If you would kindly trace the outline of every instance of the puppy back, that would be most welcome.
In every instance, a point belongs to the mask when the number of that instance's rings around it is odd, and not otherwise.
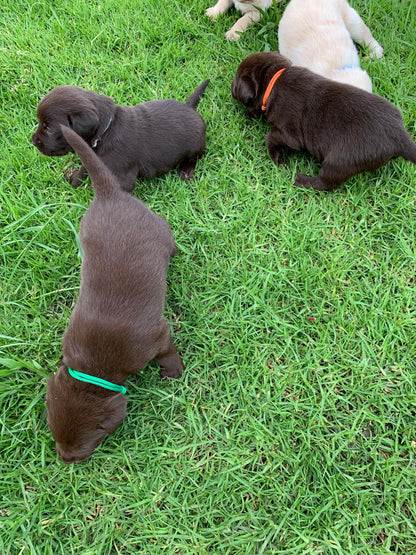
[[[116,193],[120,191],[120,187],[117,182],[116,178],[88,144],[73,130],[66,126],[60,125],[61,130],[66,140],[77,154],[89,175],[97,198],[104,198],[113,197]]]

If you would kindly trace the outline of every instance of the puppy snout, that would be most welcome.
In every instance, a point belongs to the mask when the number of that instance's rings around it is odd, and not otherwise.
[[[81,457],[75,454],[69,454],[65,452],[57,442],[56,444],[56,450],[59,456],[62,460],[64,463],[69,464],[80,462],[84,459]]]
[[[35,147],[40,148],[42,146],[42,142],[41,141],[35,132],[32,136],[31,142]]]

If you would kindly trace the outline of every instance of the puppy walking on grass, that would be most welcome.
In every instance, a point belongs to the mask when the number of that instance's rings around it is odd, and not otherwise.
[[[140,201],[121,189],[116,179],[85,141],[71,129],[61,126],[61,133],[67,142],[79,156],[91,179],[96,196],[81,221],[80,238],[84,253],[81,270],[81,283],[79,296],[63,339],[63,357],[57,372],[48,380],[46,400],[48,423],[56,443],[56,450],[65,463],[77,462],[89,457],[105,436],[115,431],[124,419],[127,402],[123,385],[129,376],[141,369],[153,358],[160,364],[162,377],[179,377],[183,369],[182,361],[173,343],[168,324],[162,315],[166,292],[166,276],[170,259],[177,251],[169,224],[150,210]]]
[[[296,175],[295,185],[318,190],[332,190],[338,188],[349,178],[361,172],[377,169],[392,159],[400,156],[416,164],[416,144],[404,127],[401,113],[392,103],[377,95],[366,92],[356,87],[327,79],[302,67],[292,65],[289,60],[276,52],[262,52],[251,55],[241,62],[231,87],[232,96],[246,107],[246,115],[251,118],[258,117],[263,113],[272,127],[267,137],[267,145],[270,156],[275,163],[281,162],[283,151],[286,147],[295,150],[305,149],[323,163],[317,177],[300,174]]]
[[[336,81],[356,86],[372,93],[372,85],[371,80],[367,73],[361,68],[357,51],[353,41],[369,48],[371,57],[382,58],[383,50],[357,12],[348,4],[347,0],[291,0],[285,10],[279,23],[278,37],[279,43],[279,52],[291,60],[294,65],[302,66],[323,76]]]
[[[153,177],[167,172],[176,167],[181,178],[186,180],[192,177],[198,158],[202,156],[205,149],[205,124],[202,118],[196,111],[200,98],[210,81],[206,80],[197,87],[185,104],[172,99],[148,101],[134,106],[119,106],[109,97],[71,85],[63,85],[54,88],[40,101],[37,110],[39,124],[32,138],[32,142],[42,154],[49,156],[63,156],[72,150],[61,131],[61,125],[70,127],[88,143],[116,177],[119,184],[124,190],[132,193],[137,177]],[[70,178],[71,185],[78,187],[88,174],[82,165]]]

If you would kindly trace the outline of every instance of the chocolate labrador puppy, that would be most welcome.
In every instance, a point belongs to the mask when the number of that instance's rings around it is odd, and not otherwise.
[[[91,178],[96,196],[81,220],[80,239],[84,253],[81,270],[81,283],[79,296],[63,339],[63,357],[57,372],[48,380],[46,400],[48,425],[56,442],[56,450],[65,463],[77,462],[89,457],[105,436],[115,431],[124,419],[127,401],[125,395],[103,386],[81,381],[72,375],[72,371],[80,372],[92,382],[97,378],[105,380],[118,391],[130,375],[143,368],[153,358],[160,364],[162,377],[179,377],[183,369],[182,361],[174,345],[167,323],[162,315],[166,291],[166,276],[170,257],[177,251],[169,225],[164,219],[151,211],[141,202],[121,189],[116,179],[89,146],[71,129],[61,126],[62,136],[80,157]]]
[[[392,158],[401,157],[416,164],[416,145],[405,128],[399,110],[387,100],[353,86],[332,81],[299,66],[293,66],[289,60],[276,52],[261,52],[249,56],[239,66],[231,88],[232,96],[246,107],[247,117],[258,117],[264,112],[267,119],[273,126],[267,137],[267,146],[272,160],[276,163],[280,162],[284,146],[296,150],[305,149],[323,163],[317,177],[298,174],[294,185],[319,190],[332,190],[341,186],[344,181],[356,174],[381,167]]]
[[[172,99],[148,101],[134,106],[117,106],[111,98],[75,86],[65,85],[55,87],[40,101],[37,110],[38,126],[32,137],[32,142],[42,154],[49,156],[62,156],[73,150],[61,132],[60,125],[68,126],[81,136],[94,150],[116,177],[118,182],[124,190],[132,193],[137,177],[152,177],[165,173],[178,166],[178,174],[185,180],[192,177],[197,160],[203,153],[205,148],[205,124],[202,118],[195,110],[203,93],[209,82],[207,79],[194,92],[185,104]],[[76,188],[87,176],[83,166],[70,177],[71,184]]]

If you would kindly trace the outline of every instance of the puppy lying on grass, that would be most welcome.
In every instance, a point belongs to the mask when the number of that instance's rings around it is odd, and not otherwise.
[[[80,239],[84,252],[81,271],[81,283],[79,296],[63,339],[63,357],[57,372],[48,380],[46,400],[48,425],[56,442],[56,450],[65,463],[78,462],[88,457],[107,435],[113,433],[124,420],[127,402],[123,385],[129,376],[141,369],[153,358],[162,366],[161,376],[177,378],[182,374],[183,365],[172,340],[168,325],[162,315],[166,291],[166,276],[170,259],[177,251],[169,225],[164,219],[151,211],[141,202],[120,188],[116,179],[89,146],[71,129],[61,126],[62,136],[78,155],[89,174],[95,191],[95,197],[81,221]]]
[[[72,150],[61,131],[60,125],[68,126],[81,136],[96,152],[117,179],[118,184],[127,191],[132,193],[137,177],[152,177],[165,173],[178,166],[178,174],[185,180],[192,177],[197,160],[203,154],[205,147],[205,124],[202,118],[195,110],[203,93],[209,82],[207,79],[194,91],[185,104],[172,99],[148,101],[134,106],[116,106],[111,98],[74,86],[66,85],[55,87],[40,101],[37,110],[39,124],[31,140],[41,153],[50,156],[63,156]],[[71,184],[77,188],[86,177],[86,169],[82,166],[70,179]]]
[[[244,14],[231,28],[226,34],[226,37],[230,40],[238,40],[241,33],[245,31],[249,26],[259,22],[261,18],[261,11],[266,11],[272,4],[274,0],[219,0],[216,5],[206,10],[206,14],[212,19],[216,19],[218,15],[225,12],[233,6]]]
[[[348,4],[347,0],[291,0],[285,10],[279,23],[278,37],[280,53],[290,59],[293,64],[305,67],[325,77],[344,83],[353,85],[372,93],[372,85],[371,80],[367,73],[361,69],[358,54],[353,41],[370,49],[372,57],[382,58],[383,49],[375,39],[356,11]]]
[[[280,162],[284,146],[296,150],[305,149],[323,163],[317,177],[298,174],[294,185],[319,190],[332,190],[341,186],[345,180],[359,173],[381,167],[391,159],[400,156],[416,164],[416,145],[404,127],[400,112],[394,105],[381,97],[352,86],[329,80],[302,67],[292,65],[289,60],[276,52],[261,52],[249,56],[240,64],[231,87],[232,95],[237,101],[246,106],[246,116],[256,118],[264,112],[267,119],[273,126],[267,137],[267,146],[272,160],[276,163]]]

